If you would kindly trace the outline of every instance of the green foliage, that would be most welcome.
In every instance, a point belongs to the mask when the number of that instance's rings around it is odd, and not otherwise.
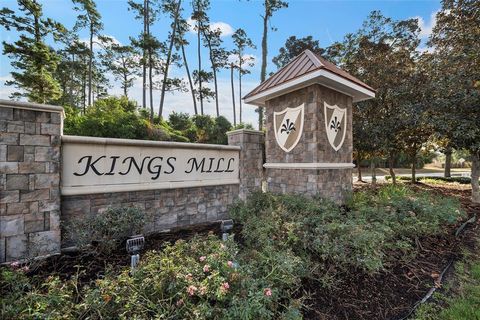
[[[364,191],[354,194],[348,204],[348,208],[341,208],[329,201],[318,199],[309,199],[296,195],[277,195],[258,193],[253,195],[244,203],[237,204],[231,211],[231,215],[243,225],[242,233],[246,248],[259,251],[258,256],[269,257],[281,252],[286,255],[285,259],[292,268],[290,275],[307,276],[318,280],[325,285],[330,284],[339,271],[354,268],[370,273],[383,269],[391,263],[391,250],[399,250],[407,257],[414,254],[413,248],[417,237],[441,233],[443,225],[455,223],[463,214],[458,203],[454,200],[441,198],[425,193],[415,193],[406,187],[384,186],[378,192]],[[301,264],[291,263],[300,258]],[[256,263],[265,263],[259,258]],[[281,268],[283,272],[287,272],[288,268]]]
[[[310,35],[302,38],[298,38],[295,36],[290,36],[286,41],[284,47],[279,48],[279,53],[277,56],[273,57],[272,61],[278,68],[282,68],[299,55],[304,51],[308,49],[309,50],[320,55],[324,54],[324,49],[320,47],[318,40],[314,40],[312,36]]]
[[[145,223],[145,213],[134,207],[128,208],[108,208],[105,212],[95,215],[91,215],[80,220],[76,220],[66,227],[67,239],[72,240],[81,248],[91,248],[92,243],[96,244],[93,248],[103,253],[109,253],[118,248],[120,244],[130,236],[141,233]]]
[[[300,319],[299,302],[293,299],[284,300],[272,280],[272,275],[264,273],[241,260],[237,253],[238,249],[232,239],[222,243],[216,236],[211,236],[194,238],[190,241],[178,241],[158,252],[154,251],[150,252],[143,258],[135,272],[131,274],[128,269],[119,274],[110,274],[83,288],[77,287],[75,278],[63,282],[53,277],[49,278],[39,287],[34,285],[35,279],[27,279],[20,270],[10,270],[6,268],[1,269],[2,283],[2,318],[14,318],[19,319],[42,318],[68,319],[77,318],[100,319],[148,319],[152,318],[185,319]]]
[[[471,182],[471,178],[469,177],[416,177],[416,181],[432,184],[457,183],[460,184],[470,184]],[[410,182],[412,180],[410,176],[399,176],[398,175],[397,180],[402,181],[406,181]],[[387,181],[391,180],[391,176],[388,175],[384,177]]]
[[[254,130],[254,128],[252,124],[248,123],[240,123],[236,125],[233,129],[235,130],[239,129],[243,129]]]

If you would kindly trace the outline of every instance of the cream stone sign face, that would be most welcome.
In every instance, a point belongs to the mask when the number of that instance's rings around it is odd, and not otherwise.
[[[346,132],[347,116],[346,109],[342,109],[335,105],[332,106],[326,103],[324,103],[325,126],[328,140],[333,149],[337,151],[341,148],[345,139]]]
[[[274,112],[273,120],[274,120],[275,137],[278,144],[284,151],[289,152],[297,145],[299,141],[303,131],[304,115],[304,104],[303,104],[295,108],[287,108],[280,112]]]
[[[62,140],[62,194],[66,195],[161,189],[232,184],[239,183],[239,147],[179,143],[81,137],[64,136]]]

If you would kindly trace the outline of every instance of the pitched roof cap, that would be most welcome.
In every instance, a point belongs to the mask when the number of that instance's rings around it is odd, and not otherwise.
[[[320,56],[307,49],[282,68],[269,78],[254,89],[243,98],[246,103],[257,105],[264,105],[265,101],[280,95],[317,83],[341,92],[352,97],[354,102],[370,99],[375,97],[375,90],[361,81]]]

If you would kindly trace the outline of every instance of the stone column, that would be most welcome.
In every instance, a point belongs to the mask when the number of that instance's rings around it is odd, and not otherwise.
[[[55,106],[0,100],[0,263],[33,257],[47,255],[60,252],[60,158],[61,136],[63,128],[63,108]]]
[[[264,133],[260,131],[243,129],[227,132],[229,146],[230,145],[241,147],[239,168],[240,180],[240,187],[239,198],[245,200],[249,193],[257,190],[261,190],[263,178],[264,148]]]

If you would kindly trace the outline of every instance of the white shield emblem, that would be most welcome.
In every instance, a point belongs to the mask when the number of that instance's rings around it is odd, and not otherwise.
[[[346,109],[339,108],[337,105],[332,106],[325,103],[324,104],[325,126],[328,140],[330,144],[335,151],[339,150],[343,144],[345,138],[346,132],[347,116]]]
[[[299,141],[303,131],[304,115],[304,104],[303,104],[295,108],[287,108],[280,112],[274,112],[274,129],[276,140],[278,144],[284,151],[289,152],[297,145]]]

